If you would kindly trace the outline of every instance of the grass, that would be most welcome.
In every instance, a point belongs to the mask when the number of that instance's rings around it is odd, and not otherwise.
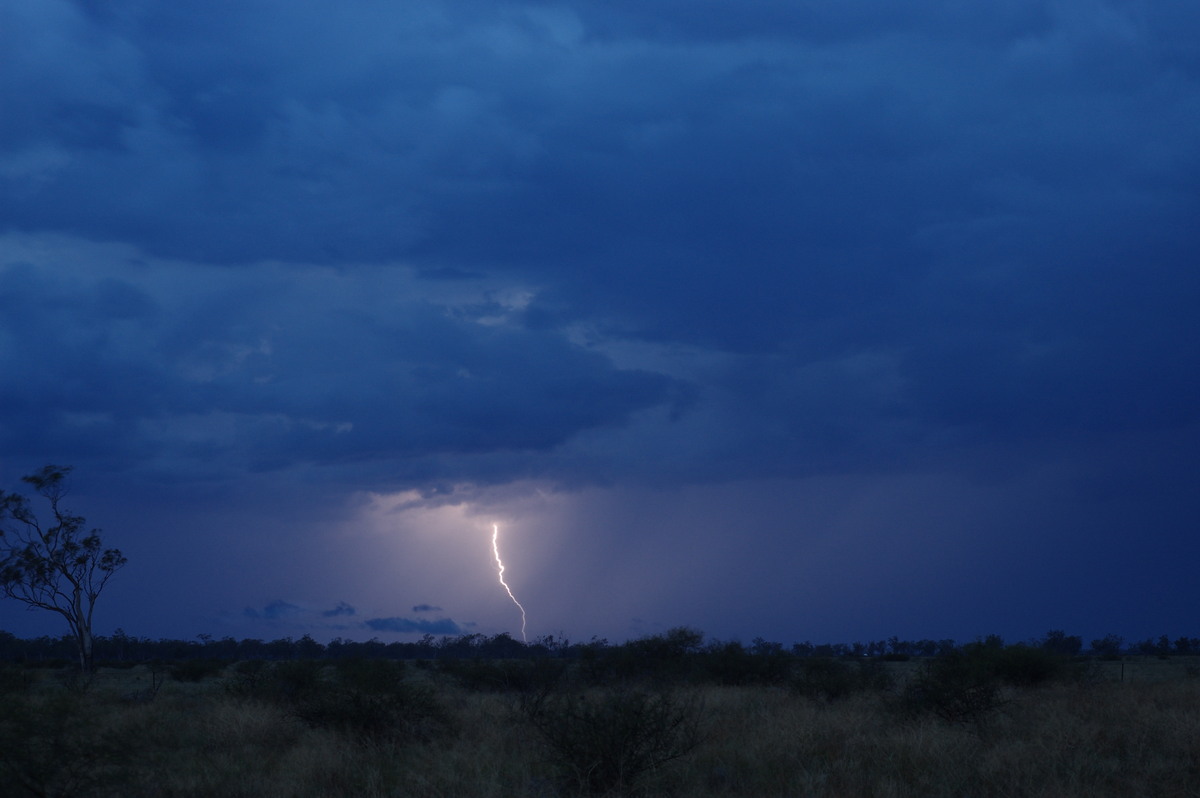
[[[1200,682],[1135,684],[1059,685],[1017,693],[986,727],[947,724],[931,716],[898,723],[875,698],[861,695],[837,705],[820,705],[780,695],[765,704],[760,692],[721,695],[723,714],[722,734],[693,768],[709,775],[700,795],[935,796],[991,795],[1012,796],[1200,795]]]
[[[312,725],[289,699],[241,695],[226,688],[233,671],[194,682],[167,681],[151,702],[132,698],[150,682],[150,672],[142,668],[104,672],[85,690],[64,688],[50,675],[33,684],[11,678],[0,702],[0,796],[40,795],[79,798],[207,798],[319,798],[574,796],[585,781],[564,779],[560,761],[516,693],[468,690],[440,673],[409,668],[395,682],[369,686],[372,695],[403,696],[400,706],[424,713],[436,702],[436,725],[422,725],[420,734],[362,735],[344,722]],[[1200,796],[1200,681],[1184,661],[1127,663],[1124,682],[1118,681],[1120,663],[1105,663],[1092,677],[1025,688],[1005,687],[1003,704],[982,722],[949,723],[930,713],[915,714],[898,711],[899,688],[860,690],[840,698],[807,695],[794,687],[687,685],[672,687],[681,707],[694,708],[700,743],[678,759],[657,764],[616,794],[715,798],[719,796],[884,796],[934,798],[941,796]],[[590,688],[599,702],[622,693],[618,687]],[[321,689],[340,689],[334,669],[325,668]],[[910,675],[913,663],[896,663]]]

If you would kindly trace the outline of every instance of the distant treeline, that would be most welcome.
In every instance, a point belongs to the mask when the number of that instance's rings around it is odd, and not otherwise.
[[[756,637],[750,644],[707,638],[698,630],[683,627],[616,645],[598,637],[582,643],[548,635],[526,643],[503,633],[492,636],[477,634],[435,637],[429,634],[414,642],[355,641],[338,638],[324,645],[308,635],[273,640],[218,638],[203,634],[195,640],[151,639],[129,635],[119,628],[112,635],[95,637],[95,658],[98,665],[193,659],[236,661],[254,660],[385,659],[397,660],[522,659],[564,658],[590,660],[606,656],[658,659],[699,654],[730,657],[799,658],[839,658],[901,660],[942,656],[962,650],[963,646],[1003,648],[1006,642],[996,634],[962,644],[950,639],[909,641],[894,637],[879,641],[828,644],[796,643],[790,646]],[[1112,634],[1092,641],[1085,650],[1083,638],[1054,629],[1041,638],[1017,645],[1065,656],[1118,657],[1125,654],[1161,656],[1200,655],[1200,638],[1160,636],[1126,644],[1123,638]],[[70,636],[22,639],[0,630],[0,661],[53,665],[69,663],[75,656],[75,640]]]

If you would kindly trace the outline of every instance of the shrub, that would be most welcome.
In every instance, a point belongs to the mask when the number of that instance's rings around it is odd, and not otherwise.
[[[10,695],[25,693],[31,689],[40,679],[40,674],[36,671],[18,665],[6,663],[0,663],[0,699],[5,699]]]
[[[378,659],[363,659],[358,658],[338,661],[335,666],[339,683],[345,688],[371,693],[383,693],[394,689],[404,677],[404,663],[399,661]]]
[[[796,676],[792,682],[793,689],[805,696],[827,700],[837,700],[862,691],[887,689],[891,684],[891,678],[878,660],[859,660],[852,663],[825,657],[800,658]]]
[[[102,730],[101,715],[85,695],[69,692],[56,692],[41,696],[6,696],[0,707],[0,794],[69,798],[92,794],[103,786],[121,783],[128,771],[132,752],[125,742]]]
[[[759,651],[750,651],[739,642],[713,643],[701,656],[704,675],[708,679],[719,684],[729,685],[774,684],[786,682],[791,674],[794,658],[778,649],[765,646]]]
[[[311,727],[332,729],[364,741],[379,742],[427,742],[450,733],[454,727],[449,714],[430,690],[396,682],[389,690],[369,692],[336,686],[310,695],[293,705],[291,714]]]
[[[283,700],[299,700],[320,692],[325,686],[323,675],[324,664],[313,660],[276,661],[272,666],[268,674],[268,678],[264,685],[271,697]]]
[[[1103,638],[1091,641],[1091,648],[1094,654],[1105,660],[1116,660],[1120,658],[1121,653],[1124,643],[1124,639],[1120,636],[1113,634],[1108,634]]]
[[[1082,637],[1066,635],[1062,630],[1051,630],[1039,643],[1040,648],[1051,653],[1067,657],[1075,656],[1079,654],[1083,646]]]
[[[531,660],[487,660],[481,659],[459,660],[440,660],[437,670],[450,676],[466,689],[474,691],[505,692],[527,692],[545,690],[557,683],[567,670],[568,664],[565,660],[542,658]]]
[[[929,712],[950,723],[978,723],[1003,703],[1000,693],[1000,680],[987,657],[965,652],[952,652],[928,661],[917,678],[905,688],[899,705],[903,714],[911,715]]]
[[[325,688],[327,684],[322,672],[324,666],[319,662],[302,660],[271,663],[263,660],[246,660],[233,665],[231,678],[225,684],[225,689],[228,694],[239,698],[263,700],[277,703],[300,700]]]
[[[696,675],[700,666],[698,656],[702,650],[703,632],[685,627],[677,627],[662,634],[631,640],[620,646],[607,647],[603,645],[586,646],[581,650],[580,675],[587,683],[595,685],[619,684],[634,681],[652,681],[662,684],[683,682]]]
[[[201,659],[190,659],[170,663],[167,667],[167,671],[173,680],[181,682],[199,682],[205,678],[219,674],[226,668],[226,663],[219,660]]]
[[[403,681],[403,664],[385,660],[349,660],[337,663],[334,667],[337,679],[329,678],[324,665],[319,661],[303,660],[268,663],[258,659],[236,664],[225,690],[234,696],[262,701],[278,706],[294,718],[313,728],[330,729],[366,741],[427,741],[452,731],[453,727],[449,714],[429,689],[409,685]]]
[[[662,688],[652,690],[620,688],[596,692],[547,693],[526,701],[523,706],[526,715],[538,733],[561,777],[583,794],[598,795],[618,791],[632,791],[646,772],[691,753],[701,741],[700,723],[702,711],[699,705]]]
[[[999,678],[1009,684],[1023,687],[1040,685],[1067,675],[1069,662],[1067,657],[1048,648],[1036,648],[1020,644],[1010,646],[991,654],[991,667]]]
[[[438,671],[452,678],[464,688],[474,691],[490,691],[503,689],[507,682],[505,666],[495,661],[480,659],[444,659],[437,662]]]
[[[265,686],[270,674],[269,664],[263,660],[246,660],[235,664],[232,669],[233,673],[225,685],[226,692],[233,696],[244,698],[261,697],[265,692]]]

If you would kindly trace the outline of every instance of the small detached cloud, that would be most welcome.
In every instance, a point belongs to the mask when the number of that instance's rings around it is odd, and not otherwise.
[[[419,604],[412,607],[412,612],[441,612],[443,608],[428,604]]]
[[[373,631],[382,632],[435,634],[445,634],[452,635],[461,633],[461,628],[451,619],[428,620],[391,617],[389,618],[376,618],[365,621],[364,625]]]
[[[294,619],[304,614],[304,610],[298,606],[282,600],[278,599],[269,603],[260,610],[250,607],[245,608],[243,612],[245,617],[256,619],[277,620]]]
[[[351,605],[341,600],[334,608],[321,612],[322,617],[351,616],[356,615],[356,609]]]

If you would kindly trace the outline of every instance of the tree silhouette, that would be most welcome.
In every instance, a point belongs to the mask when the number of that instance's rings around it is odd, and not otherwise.
[[[76,643],[81,670],[86,673],[92,671],[92,618],[96,600],[111,576],[127,562],[119,549],[103,547],[98,528],[85,532],[85,518],[68,513],[60,503],[67,490],[66,478],[72,468],[48,465],[21,479],[49,502],[52,518],[44,523],[37,518],[26,496],[0,490],[0,587],[6,596],[23,602],[30,607],[56,612],[67,620]]]

